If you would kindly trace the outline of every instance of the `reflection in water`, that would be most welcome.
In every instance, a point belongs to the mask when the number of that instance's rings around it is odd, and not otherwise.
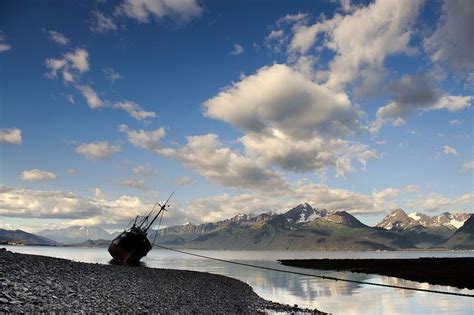
[[[336,314],[429,314],[438,313],[461,314],[472,314],[474,309],[474,298],[450,296],[405,290],[370,286],[353,283],[320,279],[312,277],[259,269],[213,261],[169,251],[154,249],[144,260],[144,265],[149,267],[193,270],[220,274],[239,279],[251,285],[256,293],[266,299],[287,304],[297,304],[302,307],[315,308]],[[312,258],[398,258],[474,256],[473,252],[332,252],[244,251],[191,251],[203,255],[281,269],[303,271],[300,269],[278,264],[276,260],[291,258],[297,259]],[[65,258],[80,261],[106,264],[111,260],[106,248],[40,247],[6,247],[12,251]],[[460,290],[456,288],[444,286],[437,286],[384,276],[345,272],[337,272],[305,269],[303,272],[347,279],[446,291],[474,294],[474,290]]]

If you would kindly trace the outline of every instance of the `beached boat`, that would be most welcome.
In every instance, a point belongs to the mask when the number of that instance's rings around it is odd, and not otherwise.
[[[127,228],[110,243],[108,250],[114,260],[114,261],[125,264],[137,264],[142,258],[146,256],[153,246],[156,238],[156,232],[155,234],[155,238],[152,243],[148,238],[148,232],[155,222],[161,215],[160,224],[167,207],[169,207],[168,203],[173,193],[172,193],[163,205],[156,203],[148,215],[142,217],[138,216],[134,219],[133,224]],[[157,205],[159,209],[156,209]]]

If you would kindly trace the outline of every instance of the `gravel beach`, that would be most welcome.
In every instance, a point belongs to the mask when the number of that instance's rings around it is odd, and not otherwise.
[[[14,253],[0,248],[0,312],[129,312],[174,313],[225,313],[229,314],[282,312],[287,313],[322,313],[267,301],[255,294],[250,286],[238,280],[223,276],[200,272],[166,269],[80,263],[63,259]]]

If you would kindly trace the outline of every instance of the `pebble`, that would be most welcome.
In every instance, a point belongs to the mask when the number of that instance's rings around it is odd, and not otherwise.
[[[238,280],[219,275],[192,271],[138,267],[81,263],[57,258],[14,253],[0,249],[0,290],[0,313],[110,313],[150,313],[173,314],[180,313],[215,314],[281,313],[296,314],[325,314],[316,310],[305,309],[264,300],[255,293],[250,286]]]

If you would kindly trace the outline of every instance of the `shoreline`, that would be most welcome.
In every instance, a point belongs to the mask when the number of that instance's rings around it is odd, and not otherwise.
[[[248,284],[229,277],[207,273],[193,271],[151,268],[139,266],[107,265],[76,262],[64,259],[43,256],[14,253],[0,248],[0,312],[35,312],[106,312],[133,313],[140,312],[163,313],[220,313],[233,314],[238,313],[299,312],[303,314],[325,314],[316,310],[310,310],[268,301],[258,296]]]
[[[348,271],[357,273],[376,274],[386,276],[395,277],[407,280],[419,282],[426,282],[433,285],[443,285],[474,290],[474,257],[436,258],[401,259],[306,259],[278,260],[282,265],[310,269],[342,271]]]

